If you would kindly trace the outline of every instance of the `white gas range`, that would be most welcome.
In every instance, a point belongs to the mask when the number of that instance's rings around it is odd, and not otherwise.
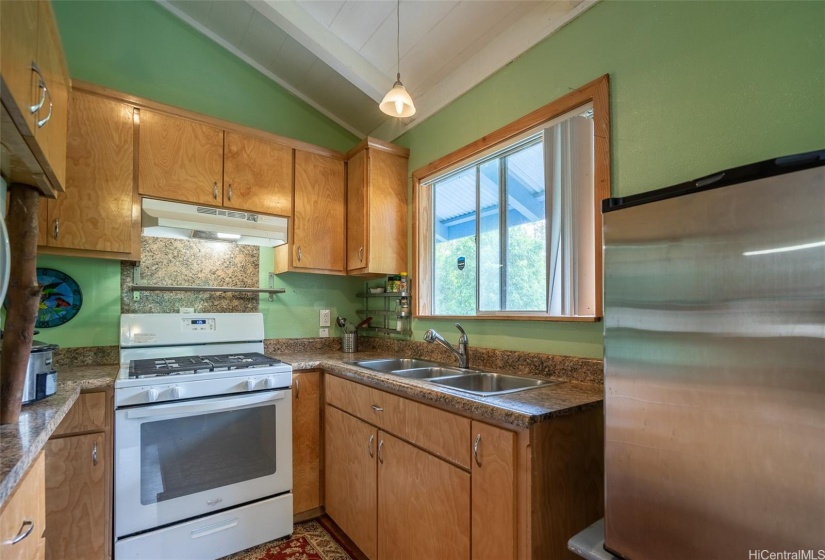
[[[121,368],[115,384],[115,559],[204,559],[217,558],[292,533],[292,485],[291,366],[263,354],[263,315],[206,313],[202,314],[134,314],[121,316]]]

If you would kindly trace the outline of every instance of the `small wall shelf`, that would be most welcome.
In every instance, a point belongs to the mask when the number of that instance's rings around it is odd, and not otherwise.
[[[411,295],[409,291],[401,292],[393,292],[371,293],[367,283],[363,292],[357,293],[356,297],[363,299],[363,308],[356,311],[363,319],[370,316],[374,318],[370,326],[360,329],[365,332],[372,332],[387,335],[396,335],[408,338],[412,338],[411,315],[409,309]],[[408,311],[402,312],[398,309],[402,299],[406,299]],[[370,308],[371,302],[374,308]]]

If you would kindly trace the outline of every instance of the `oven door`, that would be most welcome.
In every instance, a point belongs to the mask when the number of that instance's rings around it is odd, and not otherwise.
[[[115,414],[115,533],[118,538],[259,499],[290,491],[292,487],[291,399],[289,389],[252,393],[241,396],[221,397],[169,403],[117,410]]]

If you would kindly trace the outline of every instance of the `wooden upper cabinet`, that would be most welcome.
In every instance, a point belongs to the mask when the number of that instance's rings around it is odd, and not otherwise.
[[[345,161],[296,149],[295,156],[294,210],[289,244],[276,248],[276,272],[292,270],[343,274],[345,269],[344,255],[345,251]],[[287,257],[286,269],[278,266],[282,256]]]
[[[141,195],[215,206],[221,206],[223,199],[223,148],[224,130],[187,119],[141,108],[139,116],[139,167],[138,188]]]
[[[50,2],[46,0],[0,1],[0,65],[4,86],[2,91],[3,111],[3,128],[0,132],[0,139],[11,156],[3,174],[7,182],[31,185],[50,197],[64,190],[68,92],[71,83],[63,54],[59,33]]]
[[[34,131],[34,116],[28,109],[38,101],[39,91],[36,91],[35,76],[32,70],[32,63],[37,57],[37,42],[31,38],[37,37],[39,7],[37,2],[17,1],[2,1],[0,5],[0,68],[5,85],[29,130]]]
[[[397,273],[407,270],[407,172],[409,151],[405,148],[368,138],[348,153],[347,248],[347,273],[368,275]]]
[[[47,243],[49,247],[131,254],[137,236],[133,226],[134,181],[133,166],[134,154],[133,107],[117,101],[78,90],[72,93],[69,115],[66,162],[67,172],[65,193],[59,194],[57,199],[48,201]]]
[[[290,217],[292,211],[293,151],[291,147],[227,130],[225,136],[223,206],[236,209]]]
[[[35,138],[60,185],[66,185],[66,151],[69,95],[70,81],[62,50],[56,22],[49,2],[42,1],[38,3],[39,8],[37,50],[37,59],[46,89],[46,101],[42,108],[35,114]]]

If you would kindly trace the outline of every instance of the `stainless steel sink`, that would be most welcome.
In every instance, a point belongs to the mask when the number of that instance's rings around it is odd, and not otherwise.
[[[488,396],[506,394],[549,385],[556,383],[552,381],[502,374],[485,372],[477,372],[463,375],[436,379],[428,379],[432,383],[481,396]]]
[[[421,379],[443,378],[453,376],[467,375],[471,373],[476,373],[476,370],[469,370],[458,368],[439,366],[421,367],[399,370],[394,370],[388,373],[408,378]]]
[[[437,367],[441,366],[438,363],[426,360],[406,358],[390,358],[386,359],[377,359],[347,362],[353,365],[380,372],[393,373],[400,370],[406,370],[424,368]]]

